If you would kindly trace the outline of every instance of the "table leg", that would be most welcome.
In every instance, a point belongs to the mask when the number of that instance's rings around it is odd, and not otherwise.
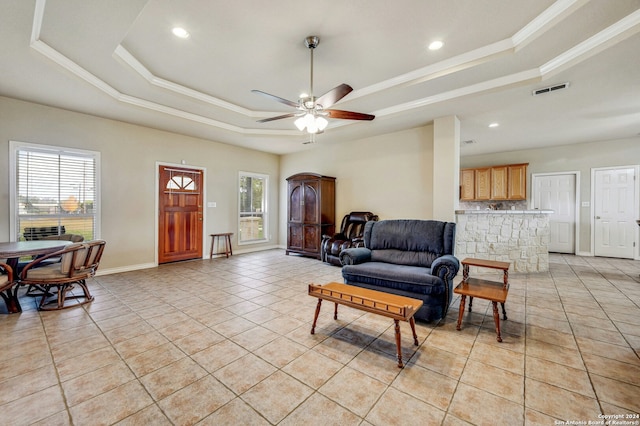
[[[469,312],[473,311],[472,310],[473,297],[470,296],[469,301]]]
[[[338,318],[338,303],[335,303],[334,316],[334,320],[337,320]]]
[[[403,368],[402,356],[401,343],[401,337],[399,321],[400,320],[396,319],[394,320],[395,324],[395,334],[397,350],[398,367]]]
[[[505,303],[501,303],[502,310],[503,314],[503,320],[507,320],[508,319],[507,316],[505,307]]]
[[[416,331],[415,328],[415,321],[413,317],[411,317],[409,321],[412,331],[414,339],[414,345],[416,346],[420,345],[419,344]]]
[[[227,257],[228,259],[229,255],[233,255],[232,248],[231,239],[231,235],[227,235],[228,251]]]
[[[312,335],[315,334],[315,329],[317,321],[317,319],[319,315],[321,307],[322,299],[319,298],[318,301],[315,312],[314,319],[312,326],[311,333]]]
[[[3,292],[0,292],[0,296],[3,298],[9,314],[14,313],[18,313],[22,312],[21,306],[18,299],[18,285],[14,286],[15,290],[13,290],[10,288]]]
[[[458,319],[456,328],[458,331],[461,330],[461,324],[464,313],[465,305],[466,295],[461,295],[461,296]]]
[[[212,236],[211,246],[210,251],[210,258],[211,260],[213,255],[214,249],[214,245],[215,237]]]
[[[492,302],[493,308],[493,314],[497,336],[497,340],[498,342],[502,342],[500,327],[500,318],[497,303],[499,303],[494,301]]]

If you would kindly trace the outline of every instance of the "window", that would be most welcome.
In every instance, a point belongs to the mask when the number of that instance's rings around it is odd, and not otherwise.
[[[99,222],[99,190],[99,153],[97,152],[42,145],[29,144],[11,141],[10,145],[11,189],[11,236],[17,240],[37,239],[44,235],[65,233],[82,235],[87,240],[98,238]]]
[[[250,243],[263,242],[268,239],[267,220],[267,198],[268,176],[264,175],[244,172],[240,172],[239,187],[239,243]]]

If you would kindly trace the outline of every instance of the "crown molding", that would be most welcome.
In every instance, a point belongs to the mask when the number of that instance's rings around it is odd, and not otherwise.
[[[493,79],[375,111],[375,116],[382,117],[454,99],[542,79],[588,58],[609,46],[640,31],[640,9],[631,14],[537,68]],[[473,50],[439,62],[351,92],[349,100],[371,95],[400,85],[417,84],[460,71],[488,61],[498,56],[515,52],[585,4],[589,0],[558,0],[510,38]],[[47,0],[36,0],[35,5],[30,47],[60,66],[119,102],[237,133],[250,135],[299,136],[298,130],[285,130],[245,128],[133,96],[122,93],[39,39]],[[216,106],[246,117],[255,118],[268,117],[279,113],[251,110],[165,79],[155,76],[122,45],[118,45],[113,54],[152,85],[180,95]],[[336,122],[333,128],[354,124],[350,122]]]
[[[559,72],[600,52],[606,48],[640,31],[640,9],[639,9],[589,38],[564,52],[544,64],[540,67],[541,73],[545,76],[551,75]]]

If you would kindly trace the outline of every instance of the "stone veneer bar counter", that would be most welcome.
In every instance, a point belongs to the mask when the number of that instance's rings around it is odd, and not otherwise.
[[[456,239],[455,256],[461,260],[467,257],[509,262],[513,265],[510,271],[521,272],[538,272],[549,271],[549,255],[548,251],[549,235],[549,214],[554,212],[548,210],[456,210]]]

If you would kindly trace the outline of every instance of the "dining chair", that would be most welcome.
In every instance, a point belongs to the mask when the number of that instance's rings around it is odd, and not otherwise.
[[[0,295],[3,299],[7,308],[7,312],[11,312],[10,306],[11,300],[13,296],[11,292],[12,288],[15,284],[13,271],[11,267],[5,263],[0,263]]]
[[[38,310],[58,310],[80,305],[91,302],[95,299],[90,293],[86,283],[86,279],[93,277],[98,267],[106,244],[105,240],[95,240],[87,242],[71,244],[60,250],[38,258],[27,264],[20,274],[20,285],[36,286],[43,293],[38,306]],[[41,263],[58,256],[61,262],[39,267]],[[73,291],[77,285],[83,294]],[[71,304],[65,304],[66,300],[76,302]]]

